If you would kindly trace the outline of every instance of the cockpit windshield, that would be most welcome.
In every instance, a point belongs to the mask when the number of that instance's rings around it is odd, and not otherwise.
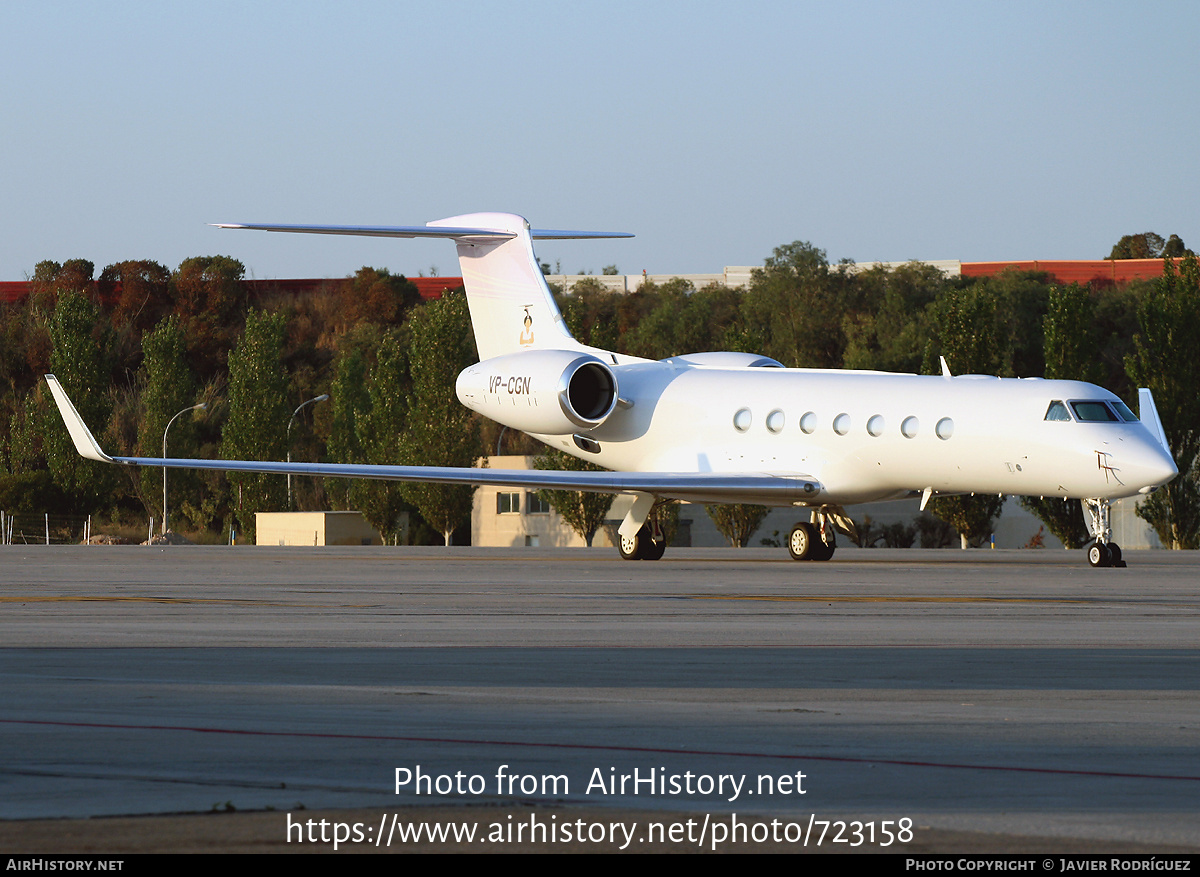
[[[1134,422],[1139,420],[1121,399],[1110,403],[1116,410],[1119,416],[1126,422]]]
[[[1071,401],[1070,405],[1077,419],[1081,422],[1119,422],[1121,418],[1103,401],[1079,400],[1081,401]]]
[[[1049,421],[1069,422],[1073,419],[1079,422],[1089,423],[1114,422],[1135,422],[1139,420],[1121,400],[1071,400],[1065,403],[1061,400],[1050,401],[1044,420]]]

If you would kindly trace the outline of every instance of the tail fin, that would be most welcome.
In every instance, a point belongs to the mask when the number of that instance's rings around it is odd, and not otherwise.
[[[571,335],[549,291],[532,246],[533,239],[575,239],[632,237],[627,233],[593,232],[531,229],[524,217],[501,213],[475,213],[434,221],[422,227],[367,227],[260,224],[216,224],[224,228],[242,228],[274,231],[393,237],[443,237],[455,239],[480,359],[484,360],[525,349],[587,349]]]
[[[460,238],[455,241],[479,354],[481,360],[526,349],[579,349],[583,347],[571,335],[546,283],[532,246],[533,233],[524,218],[512,214],[478,213],[429,222],[430,227],[469,227],[503,230],[512,237],[481,239]]]

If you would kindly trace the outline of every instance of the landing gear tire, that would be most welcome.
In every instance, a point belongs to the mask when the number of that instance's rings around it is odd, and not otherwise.
[[[788,543],[789,552],[793,560],[799,561],[812,559],[814,548],[819,541],[816,537],[816,531],[812,524],[805,522],[796,524],[789,534]]]
[[[1108,545],[1111,557],[1111,565],[1116,568],[1126,568],[1127,564],[1123,560],[1120,546],[1114,542],[1109,542]]]
[[[645,544],[642,552],[641,559],[651,561],[662,559],[666,546],[665,541],[655,541],[647,535]]]
[[[619,536],[618,549],[622,558],[626,560],[639,560],[643,558],[645,546],[651,541],[647,527],[643,526],[633,537]]]
[[[1113,562],[1113,556],[1108,545],[1097,541],[1091,544],[1087,550],[1088,564],[1094,568],[1111,566]]]
[[[827,561],[831,559],[835,551],[835,543],[827,543],[818,539],[815,543],[809,558],[815,561]]]
[[[660,560],[665,552],[666,545],[664,540],[654,541],[649,525],[644,525],[639,530],[637,534],[631,538],[620,536],[618,544],[618,549],[623,559],[630,560]]]

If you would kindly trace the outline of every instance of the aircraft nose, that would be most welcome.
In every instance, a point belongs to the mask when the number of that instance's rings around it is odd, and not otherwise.
[[[1138,483],[1142,485],[1141,492],[1148,493],[1154,489],[1167,483],[1177,476],[1178,470],[1173,458],[1157,441],[1143,443],[1138,449],[1133,461]]]

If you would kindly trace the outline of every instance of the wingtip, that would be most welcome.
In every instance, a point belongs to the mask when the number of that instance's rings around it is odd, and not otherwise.
[[[113,459],[103,451],[75,408],[56,376],[52,374],[46,374],[45,378],[65,424],[79,454],[85,458],[101,462],[113,463]]]

